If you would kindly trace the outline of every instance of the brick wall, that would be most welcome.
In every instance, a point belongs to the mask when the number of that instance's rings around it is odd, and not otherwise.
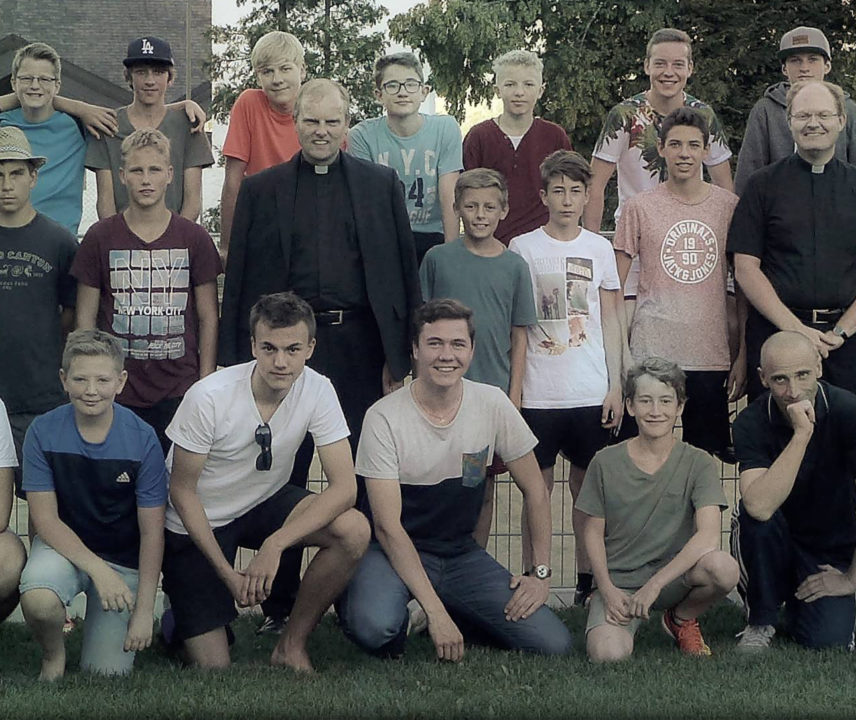
[[[15,0],[0,0],[0,28],[3,34],[14,33],[29,40],[46,42],[55,48],[62,57],[99,76],[124,87],[122,60],[130,40],[149,34],[163,38],[171,44],[176,64],[176,81],[167,94],[168,102],[184,95],[187,72],[185,15],[187,6],[183,0]],[[211,47],[206,34],[211,25],[211,0],[191,0],[191,83],[195,97],[199,97],[198,86],[203,85],[202,99],[210,100],[210,86],[202,65],[210,59]]]

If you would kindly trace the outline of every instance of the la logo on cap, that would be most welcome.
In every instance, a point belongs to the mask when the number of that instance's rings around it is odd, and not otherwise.
[[[147,54],[154,55],[154,49],[153,45],[149,42],[147,38],[143,38],[141,41],[141,54]]]
[[[794,35],[791,42],[795,45],[801,45],[808,44],[809,40],[808,35]]]

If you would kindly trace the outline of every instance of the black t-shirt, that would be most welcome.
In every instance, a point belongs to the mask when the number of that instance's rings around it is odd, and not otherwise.
[[[761,268],[784,304],[790,308],[803,309],[846,308],[856,299],[856,242],[853,237],[856,226],[856,166],[833,159],[823,167],[823,173],[813,173],[812,166],[796,154],[760,169],[751,176],[733,214],[728,236],[727,251],[755,256],[761,260]]]
[[[850,562],[856,543],[856,442],[853,437],[856,426],[856,395],[845,390],[820,382],[815,401],[816,424],[791,492],[780,508],[786,518],[793,538],[808,548],[829,554],[829,558]],[[769,393],[765,392],[740,413],[733,424],[733,434],[740,471],[771,467],[793,436],[793,430]]]
[[[58,375],[61,361],[62,346],[60,309],[75,307],[76,282],[69,272],[78,244],[68,229],[38,213],[28,225],[16,228],[0,227],[0,393],[9,413],[43,413],[65,401]]]

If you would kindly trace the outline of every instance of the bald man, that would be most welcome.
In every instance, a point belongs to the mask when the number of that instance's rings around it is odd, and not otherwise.
[[[780,607],[785,604],[785,627],[797,642],[808,647],[851,646],[856,613],[856,485],[856,443],[852,434],[856,423],[856,395],[821,381],[821,359],[813,342],[800,332],[785,331],[772,334],[761,347],[759,375],[765,391],[736,418],[733,428],[736,454],[739,462],[741,500],[732,521],[732,551],[741,567],[740,589],[748,610],[748,625],[742,633],[737,649],[747,652],[762,652],[771,646]]]

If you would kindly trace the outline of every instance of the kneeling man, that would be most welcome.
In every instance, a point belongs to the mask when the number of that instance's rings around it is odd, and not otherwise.
[[[686,655],[710,656],[696,619],[737,585],[739,567],[727,553],[719,550],[721,510],[727,506],[715,461],[709,454],[677,439],[672,431],[686,401],[685,374],[676,364],[653,356],[629,370],[625,384],[626,410],[638,423],[639,435],[598,452],[589,467],[576,506],[589,517],[584,524],[583,541],[592,563],[597,590],[592,596],[586,629],[588,658],[596,662],[617,661],[631,656],[635,631],[652,609],[663,609],[662,626]]]
[[[453,299],[431,300],[414,312],[413,347],[417,380],[374,404],[365,417],[356,462],[358,474],[364,475],[378,543],[371,546],[350,584],[339,608],[345,632],[366,650],[385,656],[402,655],[408,626],[407,602],[414,596],[425,610],[430,635],[440,659],[459,661],[464,654],[464,636],[505,648],[548,654],[564,654],[570,651],[571,637],[566,627],[545,604],[549,594],[551,523],[548,496],[532,451],[537,440],[501,389],[463,379],[473,357],[474,328],[471,310]],[[496,452],[502,456],[522,493],[532,535],[533,567],[520,576],[513,576],[474,541],[473,533],[483,501],[486,473]]]
[[[798,332],[787,331],[774,334],[760,348],[760,379],[766,391],[739,414],[734,424],[735,451],[739,462],[741,501],[732,523],[732,549],[741,566],[740,588],[748,609],[748,624],[738,644],[738,651],[763,652],[771,645],[780,606],[785,603],[787,629],[799,644],[810,647],[848,647],[852,642],[856,605],[856,486],[856,444],[853,430],[856,425],[856,394],[819,381],[822,361],[814,343]]]
[[[312,671],[305,643],[313,628],[347,583],[368,544],[369,528],[364,516],[352,508],[356,495],[356,484],[345,419],[330,381],[304,365],[315,347],[315,320],[311,307],[291,292],[262,296],[251,309],[250,321],[253,361],[215,372],[190,387],[166,433],[174,441],[164,563],[164,588],[170,598],[175,618],[175,638],[183,641],[188,661],[203,667],[226,667],[230,661],[227,627],[237,615],[235,605],[252,606],[270,595],[283,550],[302,544],[320,547],[304,576],[290,619],[271,657],[271,663]],[[296,452],[308,430],[312,435],[329,484],[320,495],[288,484]],[[234,562],[238,546],[259,550],[244,572],[235,571]]]

